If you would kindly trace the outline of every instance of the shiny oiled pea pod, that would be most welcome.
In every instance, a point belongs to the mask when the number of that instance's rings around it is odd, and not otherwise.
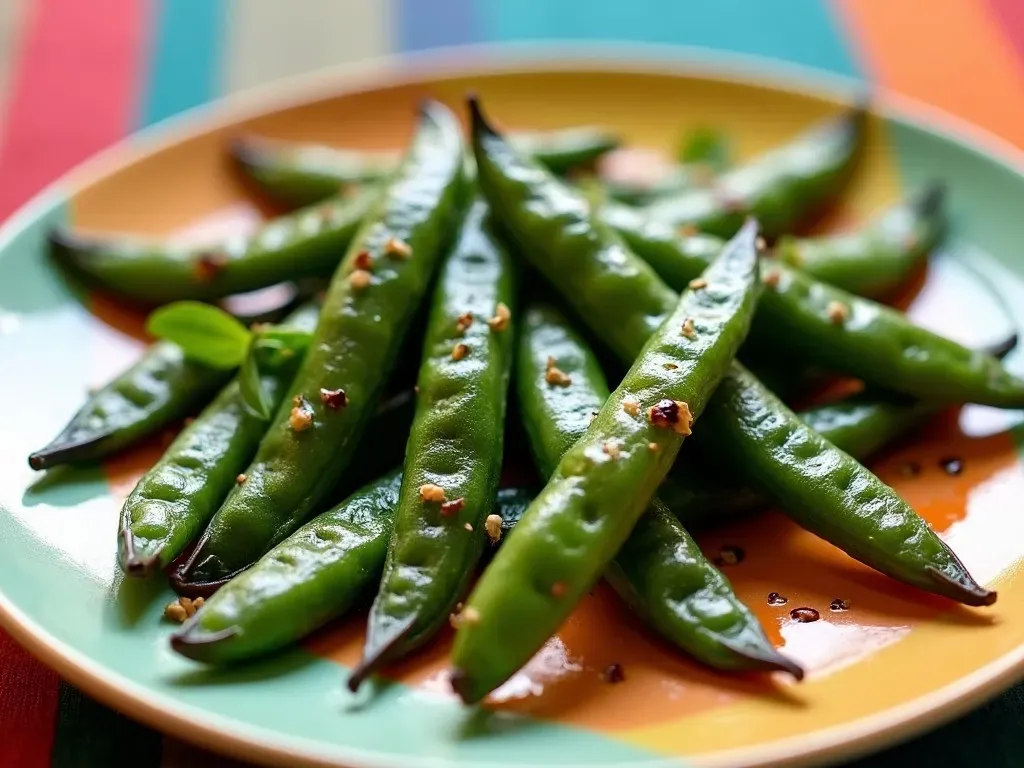
[[[245,476],[239,473],[248,465],[269,423],[247,409],[237,377],[179,434],[156,464],[139,480],[122,507],[118,542],[119,564],[129,576],[144,577],[172,562],[202,530],[236,482],[245,482]],[[262,388],[271,410],[276,411],[298,367],[296,359],[261,373]],[[283,322],[289,327],[310,332],[316,328],[320,306],[312,303],[297,310]]]
[[[751,221],[738,233],[644,345],[622,383],[606,401],[584,435],[566,452],[545,486],[469,596],[459,617],[452,657],[452,687],[465,702],[476,702],[519,670],[561,624],[620,549],[671,466],[694,419],[699,419],[704,407],[746,336],[758,293],[757,225]],[[509,208],[518,186],[503,173],[512,150],[487,124],[476,101],[471,100],[474,148],[481,187],[495,211],[502,209],[503,223],[517,239],[522,233],[513,224],[517,217]],[[558,219],[563,235],[556,248],[584,262],[598,250],[616,257],[616,243],[588,236],[591,228],[588,207],[582,202]],[[525,163],[524,175],[533,167]],[[544,199],[532,197],[542,207]]]
[[[282,409],[272,423],[246,473],[247,482],[234,488],[207,528],[191,556],[174,575],[176,589],[196,589],[220,583],[251,564],[298,527],[330,493],[349,464],[395,362],[410,323],[425,293],[465,198],[461,136],[455,115],[439,104],[429,102],[422,108],[418,128],[406,158],[351,245],[331,282],[312,343]]]
[[[655,331],[663,325],[678,301],[678,296],[643,262],[603,227],[580,195],[511,148],[477,115],[473,128],[479,181],[504,229],[514,236],[534,268],[552,284],[592,332],[630,365]],[[876,563],[902,562],[909,581],[973,606],[990,599],[986,590],[976,584],[927,525],[906,506],[899,511],[907,520],[914,519],[919,539],[903,541],[886,536],[886,516],[870,514],[870,508],[854,507],[855,499],[838,492],[828,496],[832,527],[818,532],[841,543],[860,560]],[[779,473],[801,473],[807,486],[816,485],[814,500],[821,502],[820,485],[845,479],[860,483],[873,476],[850,456],[843,463],[830,467],[793,459],[791,467],[778,466]],[[764,399],[764,418],[785,420],[788,414],[774,399]],[[767,464],[784,460],[767,445],[762,445],[759,460]],[[930,573],[952,568],[957,572],[948,580],[934,579]],[[796,483],[786,487],[786,492],[799,497],[806,489]],[[745,414],[736,408],[730,417],[740,421]],[[699,328],[681,328],[680,332],[693,331],[700,338]],[[905,574],[902,569],[893,566],[888,573]],[[786,510],[787,498],[774,499]],[[470,695],[481,693],[475,685]],[[854,540],[857,547],[845,545]]]
[[[311,520],[261,558],[253,567],[236,577],[207,599],[203,607],[171,638],[171,646],[181,655],[209,664],[230,664],[257,658],[289,646],[356,606],[378,583],[383,568],[402,481],[401,469],[396,469],[361,488],[333,508]],[[533,497],[532,493],[515,487],[499,490],[495,511],[511,529]]]
[[[230,237],[223,242],[198,246],[177,246],[163,242],[59,230],[50,233],[51,250],[56,260],[89,281],[143,303],[160,304],[180,300],[208,300],[254,290],[285,281],[309,277],[329,276],[335,270],[361,223],[380,193],[379,189],[356,190],[351,196],[341,196],[268,222],[253,234]]]
[[[267,196],[279,204],[291,207],[310,205],[335,195],[342,189],[382,181],[393,171],[398,159],[395,153],[361,151],[248,137],[241,137],[230,144],[230,152],[242,172]],[[513,139],[521,150],[531,154],[553,172],[559,174],[591,163],[620,144],[617,136],[602,129],[582,126],[568,129],[515,134]]]
[[[660,199],[643,209],[653,218],[676,227],[691,227],[721,237],[729,237],[739,228],[746,217],[755,216],[761,224],[763,236],[773,238],[791,231],[800,223],[816,214],[840,193],[854,168],[864,142],[867,119],[866,109],[858,105],[813,127],[788,144],[770,151],[717,177],[713,185],[683,191],[675,195]]]
[[[417,408],[406,449],[403,482],[394,529],[381,584],[370,613],[362,660],[348,683],[354,691],[366,677],[383,664],[405,656],[431,638],[446,623],[455,603],[460,599],[488,538],[483,525],[493,508],[502,464],[506,399],[513,354],[515,274],[511,258],[490,227],[487,205],[480,199],[473,203],[454,246],[441,267],[426,328],[423,357],[418,378]]]
[[[774,649],[754,615],[737,599],[727,579],[702,555],[701,550],[657,496],[635,526],[604,575],[615,589],[645,621],[670,641],[705,664],[724,670],[785,670],[801,678],[803,670]],[[553,473],[563,456],[587,430],[595,412],[599,410],[610,394],[596,357],[559,311],[548,305],[533,305],[526,312],[517,355],[516,374],[518,399],[536,465],[545,478]]]
[[[103,387],[90,395],[86,403],[74,416],[64,430],[45,447],[32,453],[28,460],[32,469],[43,470],[62,464],[92,462],[106,458],[181,418],[207,402],[231,375],[230,371],[212,368],[186,358],[181,348],[172,343],[163,341],[150,346],[140,360]]]

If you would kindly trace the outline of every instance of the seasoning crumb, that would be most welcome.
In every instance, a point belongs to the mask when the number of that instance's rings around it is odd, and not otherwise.
[[[468,522],[464,524],[465,531],[466,530],[472,532],[474,529],[473,525]]]
[[[193,599],[186,597],[179,597],[177,600],[172,602],[165,607],[164,616],[170,619],[182,623],[193,616],[204,605],[204,598],[200,597]]]
[[[673,363],[665,363],[664,365],[663,363],[663,368],[667,370],[674,370],[678,368],[678,365],[677,365]]]
[[[236,476],[236,483],[240,485],[245,483],[249,477],[245,473],[241,473]]]
[[[697,234],[699,230],[694,224],[684,224],[678,228],[678,232],[680,236],[687,237],[691,237]]]
[[[827,306],[826,313],[829,320],[834,324],[841,324],[845,322],[849,315],[849,310],[845,305],[838,301],[831,301]]]
[[[780,606],[788,603],[788,598],[777,592],[770,592],[767,597],[768,604],[772,606]]]
[[[631,398],[627,398],[622,402],[622,407],[625,412],[631,416],[637,416],[639,412],[639,402]]]
[[[442,493],[441,515],[448,516],[456,514],[461,511],[464,507],[465,502],[463,496],[449,501],[443,501],[443,490]],[[421,490],[421,497],[422,495],[422,488]]]
[[[296,432],[301,432],[307,430],[313,426],[313,413],[301,396],[297,396],[294,400],[294,404],[289,416],[289,424],[291,429]]]
[[[445,492],[440,486],[430,483],[420,485],[418,492],[421,499],[426,502],[445,502]]]
[[[457,628],[465,624],[474,624],[480,622],[480,616],[479,611],[471,606],[467,606],[457,613],[452,615],[450,621],[453,627]]]
[[[693,339],[696,335],[694,323],[691,318],[686,318],[683,323],[681,329],[682,336]]]
[[[372,280],[372,276],[370,272],[362,269],[357,269],[349,274],[348,280],[351,287],[357,290],[363,290],[371,284]]]
[[[456,329],[459,334],[464,334],[471,326],[473,321],[473,317],[472,313],[467,311],[458,317],[456,321]]]
[[[411,246],[407,243],[399,238],[391,237],[385,242],[385,252],[390,255],[403,259],[411,257],[413,252]]]
[[[715,564],[719,566],[734,566],[740,563],[745,558],[745,553],[743,549],[737,546],[731,545],[726,545],[721,548],[719,554],[714,560]]]
[[[492,542],[496,544],[500,541],[502,534],[502,518],[496,514],[489,514],[485,520],[485,529],[488,536]]]
[[[649,451],[653,452],[657,452],[660,450],[660,446],[656,443],[654,442],[650,442],[649,441],[648,446]]]
[[[571,377],[556,367],[552,366],[547,368],[545,375],[545,379],[548,384],[552,385],[565,387],[571,385]]]
[[[693,419],[691,412],[687,403],[683,401],[676,401],[665,399],[648,409],[648,420],[654,426],[660,428],[671,428],[677,433],[685,436],[691,434],[691,427]]]
[[[758,252],[762,252],[766,250],[767,246],[765,238],[761,236],[758,236],[755,241],[755,246]]]
[[[625,681],[625,675],[622,666],[617,663],[612,663],[603,671],[602,676],[603,680],[610,684],[617,684]]]
[[[841,612],[849,610],[850,606],[849,601],[841,598],[835,598],[830,605],[830,611],[835,612]]]
[[[201,282],[212,282],[224,269],[228,263],[228,255],[220,251],[207,251],[199,254],[196,259],[194,267],[194,272],[197,279]]]
[[[334,410],[338,410],[347,406],[349,401],[347,395],[343,389],[331,389],[321,388],[319,391],[321,401],[330,408]]]
[[[799,608],[795,608],[790,611],[790,615],[792,619],[800,623],[810,623],[819,620],[820,616],[817,610],[809,607],[801,607]]]
[[[354,268],[360,270],[364,270],[368,271],[372,270],[373,264],[373,258],[368,250],[361,250],[356,256],[354,260]]]
[[[708,284],[707,280],[703,278],[695,278],[689,282],[688,287],[693,290],[700,290],[706,288]]]
[[[780,273],[776,270],[771,270],[762,276],[762,284],[769,287],[774,287],[778,286],[780,279]]]
[[[495,316],[491,318],[487,321],[488,326],[495,332],[500,332],[506,330],[509,324],[511,317],[511,313],[507,305],[502,302],[498,302],[496,309]]]
[[[463,343],[458,343],[453,348],[451,354],[451,359],[455,361],[459,361],[465,358],[469,353],[469,347]]]
[[[621,450],[617,441],[613,440],[608,440],[603,445],[603,452],[609,456],[610,458],[614,460],[619,458],[621,454]]]
[[[562,597],[565,593],[566,587],[565,583],[561,581],[557,581],[552,584],[551,589],[551,593],[553,597],[558,598]]]

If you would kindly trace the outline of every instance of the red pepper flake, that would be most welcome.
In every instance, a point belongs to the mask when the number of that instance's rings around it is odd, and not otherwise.
[[[205,251],[198,254],[194,266],[194,272],[197,279],[201,282],[212,282],[224,269],[228,263],[228,255],[221,251]]]
[[[338,410],[348,405],[348,397],[343,389],[331,389],[321,388],[319,391],[321,401],[330,408],[334,410]]]
[[[820,615],[817,610],[809,607],[802,607],[798,608],[795,608],[790,611],[790,615],[792,619],[800,623],[809,623],[814,622],[820,619]]]
[[[464,498],[460,497],[449,501],[444,501],[441,505],[441,514],[444,516],[449,516],[454,515],[461,511],[464,507]]]
[[[361,250],[356,256],[353,263],[355,269],[370,271],[372,270],[374,261],[372,255],[366,250]]]
[[[457,318],[456,325],[456,329],[459,334],[464,334],[471,326],[473,322],[473,315],[469,312],[465,312]]]
[[[768,604],[772,606],[781,606],[788,603],[788,598],[777,592],[769,592],[767,599]]]
[[[625,676],[624,671],[621,665],[617,663],[612,663],[603,671],[602,676],[603,680],[610,684],[617,684],[625,681]]]
[[[553,597],[558,598],[562,597],[565,593],[566,587],[565,583],[561,581],[557,581],[552,584],[551,589],[551,593]]]
[[[445,492],[440,486],[430,483],[420,485],[418,492],[421,499],[426,502],[445,502]]]
[[[463,343],[458,343],[453,348],[451,354],[451,359],[455,361],[459,361],[465,358],[469,353],[469,347]]]
[[[850,604],[848,600],[837,598],[830,603],[830,611],[835,612],[841,612],[849,610]]]
[[[677,433],[685,436],[691,434],[691,426],[693,419],[688,404],[682,401],[676,401],[665,399],[648,409],[648,420],[654,426],[660,428],[671,428]]]

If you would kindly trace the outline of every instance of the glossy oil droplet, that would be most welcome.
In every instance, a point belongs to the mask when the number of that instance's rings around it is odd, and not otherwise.
[[[942,468],[948,475],[955,476],[962,474],[964,467],[963,460],[957,457],[943,457],[939,463]]]
[[[791,618],[796,621],[802,623],[809,623],[819,620],[820,616],[817,610],[809,607],[801,607],[790,610],[790,614]]]
[[[767,600],[768,604],[774,606],[781,606],[788,603],[788,598],[777,592],[769,592]]]
[[[834,612],[840,612],[844,611],[849,610],[850,606],[849,601],[840,598],[836,598],[831,602],[830,606],[830,610]]]

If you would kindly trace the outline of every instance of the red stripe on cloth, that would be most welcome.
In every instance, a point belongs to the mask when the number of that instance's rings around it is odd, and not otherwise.
[[[6,110],[7,116],[0,135],[0,222],[52,180],[102,148],[123,137],[132,127],[144,74],[141,70],[148,31],[149,0],[34,0],[25,21],[18,59],[15,65]]]
[[[15,768],[48,768],[54,736],[54,726],[58,703],[59,680],[55,674],[44,667],[18,646],[5,634],[0,631],[0,766]]]
[[[1019,61],[1024,67],[1024,4],[1019,0],[987,0],[995,17],[1003,28],[1006,36],[1015,49]]]

